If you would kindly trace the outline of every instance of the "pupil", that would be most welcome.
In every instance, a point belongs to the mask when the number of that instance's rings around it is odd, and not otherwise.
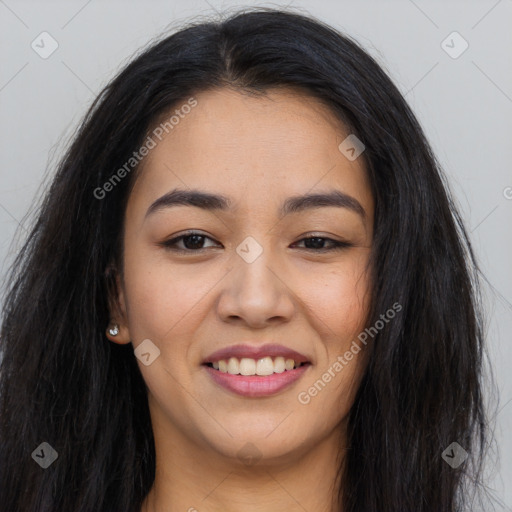
[[[311,248],[323,248],[323,239],[318,237],[314,237],[305,240],[306,247]],[[307,246],[309,245],[310,247]]]
[[[188,249],[200,249],[202,244],[202,239],[205,238],[201,235],[190,235],[185,238],[184,239],[184,244],[187,248]],[[191,240],[192,239],[194,240],[191,244],[186,242]]]

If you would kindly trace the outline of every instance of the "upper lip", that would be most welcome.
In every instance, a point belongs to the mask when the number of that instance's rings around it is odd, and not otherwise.
[[[287,359],[292,359],[296,362],[301,362],[305,363],[309,362],[308,358],[304,355],[296,351],[281,345],[275,344],[269,344],[256,346],[252,346],[247,344],[240,344],[223,348],[216,351],[209,355],[203,362],[203,364],[216,362],[222,360],[227,360],[231,357],[235,357],[239,359],[244,358],[259,359],[267,356],[272,357],[277,357],[281,356]]]

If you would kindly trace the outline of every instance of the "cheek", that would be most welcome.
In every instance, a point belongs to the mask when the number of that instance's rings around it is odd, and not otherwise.
[[[301,294],[305,299],[307,306],[324,325],[326,339],[331,339],[335,337],[338,348],[342,349],[341,342],[358,334],[364,327],[369,305],[370,293],[369,273],[366,268],[368,259],[364,256],[360,256],[329,269],[311,275],[304,284],[308,287]]]
[[[187,331],[187,326],[199,322],[204,314],[201,304],[215,288],[216,284],[230,271],[223,266],[202,264],[200,272],[196,265],[182,265],[170,264],[164,257],[152,258],[147,254],[139,254],[135,251],[131,251],[125,261],[125,284],[130,327],[133,340],[148,338],[163,340],[170,336],[174,339]],[[334,265],[317,265],[306,268],[296,268],[297,273],[286,275],[295,282],[295,292],[309,310],[337,335],[348,335],[363,327],[368,303],[368,284],[366,268],[367,260],[366,255],[358,255]]]
[[[309,288],[315,291],[308,298],[308,306],[314,313],[315,328],[323,337],[322,349],[318,353],[318,366],[301,388],[297,397],[300,406],[317,418],[315,424],[317,429],[333,428],[346,417],[353,403],[367,363],[367,347],[357,342],[357,336],[365,327],[370,298],[368,274],[366,270],[366,257],[353,265],[342,265],[323,274],[316,279],[316,285]],[[332,411],[328,419],[322,412],[327,410]]]
[[[167,344],[172,342],[174,354],[180,351],[180,343],[185,349],[191,334],[204,316],[203,305],[219,280],[227,273],[227,269],[212,265],[203,265],[200,272],[197,266],[172,264],[166,259],[164,254],[155,257],[155,254],[132,251],[125,261],[125,284],[130,334],[135,342],[149,338],[162,348]]]

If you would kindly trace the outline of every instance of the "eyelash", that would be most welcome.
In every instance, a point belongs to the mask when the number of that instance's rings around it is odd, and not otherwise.
[[[209,247],[197,249],[184,249],[175,247],[177,243],[188,237],[198,236],[204,239],[209,239],[213,241],[213,239],[201,233],[195,232],[190,232],[160,243],[165,249],[184,254],[187,253],[200,253],[208,249]],[[327,248],[314,249],[310,248],[301,248],[305,250],[316,252],[329,252],[342,250],[353,246],[354,245],[348,242],[334,240],[328,237],[310,236],[299,240],[299,242],[306,240],[317,239],[329,241],[333,247]]]

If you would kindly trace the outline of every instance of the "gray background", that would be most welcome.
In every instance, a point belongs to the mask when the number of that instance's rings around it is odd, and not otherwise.
[[[512,510],[512,436],[507,435],[512,426],[512,373],[508,368],[512,360],[510,333],[512,326],[512,175],[511,171],[512,97],[511,51],[512,47],[512,0],[448,1],[440,2],[421,0],[373,1],[294,1],[287,3],[221,2],[217,0],[184,0],[163,2],[80,0],[53,2],[13,0],[0,1],[0,48],[2,65],[0,71],[0,179],[0,277],[4,277],[6,270],[30,223],[30,211],[53,168],[86,108],[101,89],[137,50],[166,29],[172,30],[190,17],[212,15],[217,10],[232,10],[242,5],[289,6],[312,14],[354,37],[374,56],[395,81],[417,115],[445,171],[462,213],[488,284],[485,288],[486,307],[489,314],[487,333],[489,355],[498,389],[488,395],[494,413],[496,444],[490,448],[496,457],[488,465],[490,489],[500,503],[495,510]],[[44,60],[30,45],[45,30],[58,42],[58,49]],[[441,44],[453,31],[458,31],[470,46],[457,58],[451,58]],[[452,53],[462,48],[462,42],[452,37],[448,42]]]

